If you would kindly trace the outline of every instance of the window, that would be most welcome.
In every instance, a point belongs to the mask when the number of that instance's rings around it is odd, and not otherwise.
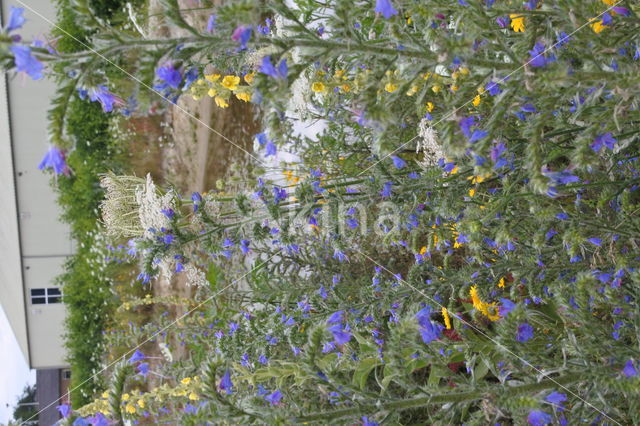
[[[71,371],[69,369],[65,369],[64,371],[63,369],[62,375],[63,379],[68,380],[70,380],[71,376]]]
[[[49,304],[60,303],[62,298],[62,294],[59,288],[48,288],[44,289],[43,288],[39,289],[31,289],[30,292],[31,298],[31,302],[33,305],[44,304]]]

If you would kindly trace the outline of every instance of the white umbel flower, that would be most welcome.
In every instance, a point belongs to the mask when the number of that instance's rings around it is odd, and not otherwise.
[[[444,158],[445,154],[438,140],[437,131],[431,126],[426,118],[423,118],[420,122],[418,128],[418,133],[416,149],[416,153],[422,152],[423,156],[421,164],[424,167],[431,167],[437,165],[439,159]]]
[[[160,210],[174,208],[174,195],[171,191],[161,196],[149,173],[147,175],[145,184],[138,187],[136,191],[136,200],[139,206],[138,212],[141,227],[144,231],[144,237],[149,238],[153,237],[153,233],[148,230],[152,228],[158,230],[162,228],[169,228],[170,222],[168,218]]]
[[[202,271],[191,264],[187,264],[184,268],[184,272],[186,276],[187,281],[187,285],[199,287],[208,285],[208,282],[206,276]]]

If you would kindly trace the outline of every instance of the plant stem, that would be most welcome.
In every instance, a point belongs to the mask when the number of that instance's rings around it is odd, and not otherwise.
[[[435,404],[454,403],[477,400],[482,398],[489,397],[502,391],[508,392],[509,394],[514,395],[548,389],[585,379],[583,375],[576,373],[571,373],[555,379],[546,379],[539,382],[535,383],[512,387],[498,391],[477,391],[441,394],[401,400],[392,401],[376,405],[362,405],[357,407],[314,413],[307,415],[290,419],[291,423],[297,423],[321,420],[326,419],[334,419],[349,416],[354,416],[370,410],[385,411],[410,409]]]

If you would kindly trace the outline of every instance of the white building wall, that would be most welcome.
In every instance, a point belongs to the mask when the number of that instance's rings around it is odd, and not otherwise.
[[[6,101],[6,87],[4,75],[0,80],[0,207],[0,260],[0,300],[3,309],[15,334],[18,344],[28,363],[29,359],[27,333],[22,286],[20,247],[18,230],[17,209],[15,202],[14,179],[10,141],[10,134],[8,114],[8,105]]]
[[[51,279],[62,272],[61,258],[52,257],[32,257],[23,259],[23,266],[25,270],[24,276],[26,285],[27,305],[27,318],[29,329],[29,340],[31,352],[31,363],[34,368],[60,368],[66,366],[62,335],[63,331],[62,325],[65,317],[65,309],[63,303],[47,304],[31,304],[30,290],[54,287]]]
[[[14,327],[18,340],[23,341],[27,333],[30,351],[30,367],[36,368],[64,367],[63,332],[64,308],[62,304],[32,306],[29,296],[29,288],[53,287],[56,276],[61,272],[66,256],[72,253],[72,244],[68,226],[59,221],[61,211],[55,202],[57,196],[49,183],[50,174],[39,171],[37,167],[48,147],[47,134],[47,112],[55,87],[54,83],[46,79],[35,81],[24,75],[16,75],[9,73],[8,98],[11,126],[14,167],[14,177],[17,189],[17,210],[12,210],[18,218],[20,239],[22,248],[21,256],[24,281],[7,281],[12,287],[11,292],[23,291],[26,298],[26,319],[28,334],[20,324]],[[27,20],[23,28],[17,31],[26,40],[45,39],[50,31],[50,24],[38,14],[55,21],[54,3],[48,0],[32,0],[27,3],[37,14],[26,8],[24,15]],[[16,1],[2,1],[4,19],[9,16],[10,6],[24,7]],[[0,153],[5,153],[9,141],[2,139]],[[1,192],[5,192],[5,181],[3,177]],[[0,296],[6,312],[4,297]],[[13,260],[11,266],[21,263]],[[23,308],[23,323],[25,317]]]

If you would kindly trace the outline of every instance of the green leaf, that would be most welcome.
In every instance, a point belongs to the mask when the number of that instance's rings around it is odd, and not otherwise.
[[[368,358],[360,361],[353,374],[352,383],[355,385],[359,386],[360,389],[364,389],[367,379],[372,370],[377,366],[381,364],[380,360],[376,358]]]

